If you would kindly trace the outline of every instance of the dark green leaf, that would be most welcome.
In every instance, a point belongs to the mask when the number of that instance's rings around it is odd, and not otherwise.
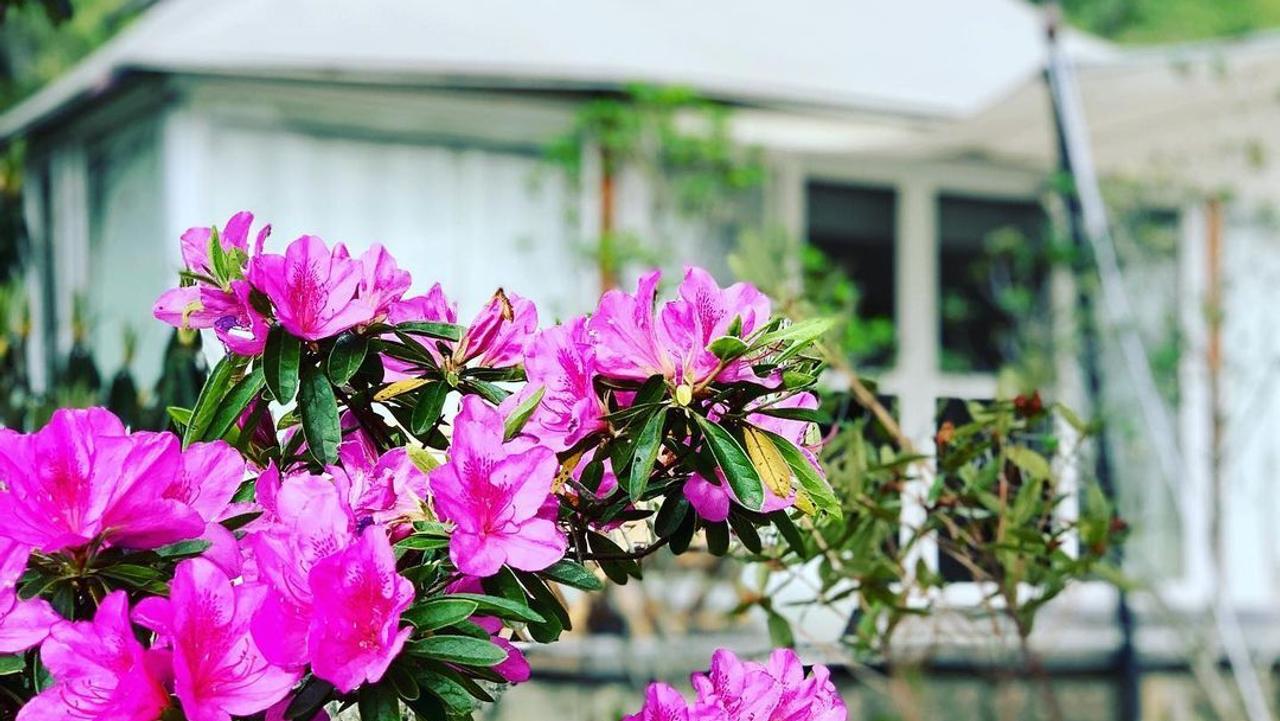
[[[464,386],[469,390],[480,396],[492,404],[500,405],[511,393],[496,384],[475,379],[467,379]]]
[[[661,401],[665,398],[666,392],[666,381],[663,375],[657,374],[647,379],[640,387],[637,391],[633,400],[631,406],[643,406]]]
[[[677,491],[668,495],[659,510],[654,522],[654,529],[658,536],[665,537],[673,535],[683,522],[686,515],[690,509],[690,505],[683,492]]]
[[[727,523],[723,522],[706,524],[704,529],[708,547],[708,552],[715,556],[723,556],[727,553],[729,545],[729,531]]]
[[[468,713],[476,706],[475,701],[465,687],[456,680],[442,673],[424,668],[419,671],[419,680],[431,693],[439,698],[455,713]]]
[[[413,335],[420,335],[448,341],[460,341],[465,331],[464,327],[456,324],[422,321],[411,321],[395,325],[396,330]]]
[[[389,683],[384,682],[376,684],[363,686],[359,691],[358,706],[361,721],[401,721],[401,714],[399,702],[394,687]]]
[[[519,404],[505,420],[504,431],[504,439],[509,441],[519,434],[540,403],[545,393],[545,387],[539,387]]]
[[[571,587],[589,591],[602,590],[604,586],[603,582],[585,566],[568,559],[564,559],[539,572],[543,577]]]
[[[183,448],[187,447],[192,443],[205,437],[205,433],[230,385],[233,374],[240,367],[242,362],[239,356],[228,354],[218,361],[201,390],[193,409],[183,437]]]
[[[409,653],[416,656],[465,665],[484,666],[493,666],[505,660],[508,652],[488,641],[464,636],[434,636],[409,643],[406,648]]]
[[[337,449],[341,439],[340,419],[335,395],[328,379],[317,366],[309,366],[302,370],[299,394],[299,406],[303,429],[309,452],[320,463],[326,465],[334,463],[337,457]]]
[[[729,432],[720,426],[700,416],[695,416],[697,422],[717,463],[724,474],[740,503],[751,510],[759,510],[762,506],[764,498],[762,482],[756,470],[740,444]]]
[[[743,546],[753,553],[760,553],[762,549],[761,540],[752,522],[743,515],[731,511],[727,521]]]
[[[402,615],[402,619],[413,625],[420,631],[431,631],[447,627],[467,619],[476,612],[478,605],[474,600],[460,599],[446,596],[433,599],[410,608]]]
[[[177,542],[154,550],[157,555],[167,558],[181,558],[198,555],[203,552],[211,545],[211,541],[196,539]]]
[[[299,379],[299,367],[301,352],[301,342],[278,325],[269,330],[264,350],[263,359],[264,376],[267,386],[278,403],[287,404],[293,400],[297,390]]]
[[[503,618],[529,622],[539,622],[543,620],[542,616],[524,603],[502,597],[479,594],[462,593],[464,594],[450,594],[450,598],[471,600],[477,603],[480,612],[486,615],[491,615]]]
[[[666,409],[662,408],[652,414],[645,423],[637,439],[629,472],[626,476],[629,494],[633,500],[640,500],[647,487],[653,468],[662,445],[664,424],[666,419]]]
[[[808,552],[804,538],[785,510],[779,510],[769,514],[770,519],[783,537],[792,551],[802,559],[807,558]]]
[[[0,676],[12,675],[23,672],[26,666],[24,657],[20,654],[14,655],[0,655]]]
[[[223,399],[200,440],[215,440],[223,437],[233,428],[237,420],[249,405],[264,388],[265,382],[262,368],[258,367],[235,384]]]
[[[412,431],[418,436],[429,431],[440,419],[447,396],[451,389],[445,381],[436,381],[426,384],[417,394],[417,404],[414,408],[410,423]]]
[[[341,386],[345,385],[359,369],[365,358],[368,348],[368,337],[348,331],[343,333],[336,339],[327,359],[326,366],[327,373],[334,385]]]
[[[311,721],[318,712],[329,699],[334,689],[331,683],[313,676],[306,681],[296,694],[286,709],[284,716],[290,721]]]

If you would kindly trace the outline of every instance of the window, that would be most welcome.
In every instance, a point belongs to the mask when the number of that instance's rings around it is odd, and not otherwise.
[[[896,312],[896,252],[895,239],[896,191],[886,188],[819,182],[810,182],[806,194],[809,243],[844,271],[859,290],[858,313],[865,320],[891,324]],[[872,348],[864,360],[869,366],[882,367],[891,363],[895,353],[894,343],[891,339]]]
[[[992,372],[1017,359],[1028,341],[1023,332],[1038,327],[1033,322],[1021,326],[1020,322],[1047,314],[1047,262],[1043,240],[1045,220],[1040,204],[1024,201],[994,200],[945,195],[938,198],[938,236],[941,351],[939,357],[941,370],[949,372]]]

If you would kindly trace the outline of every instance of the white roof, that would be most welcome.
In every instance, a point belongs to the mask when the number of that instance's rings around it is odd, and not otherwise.
[[[1207,192],[1222,192],[1249,199],[1280,199],[1280,33],[1265,33],[1253,37],[1131,52],[1103,63],[1085,63],[1076,69],[1095,158],[1103,173]],[[1057,153],[1049,99],[1043,82],[1031,82],[1001,103],[922,138],[917,136],[895,150],[928,155],[985,156],[1050,167]]]
[[[926,117],[961,117],[1012,91],[1041,69],[1044,53],[1041,12],[1020,0],[799,0],[787,3],[770,0],[473,0],[458,2],[408,0],[163,0],[118,37],[67,75],[0,118],[0,138],[19,132],[110,86],[115,75],[128,70],[207,73],[415,84],[583,90],[614,88],[633,81],[689,85],[709,96],[753,104],[810,106]],[[1072,32],[1067,39],[1078,58],[1110,56],[1109,45]]]

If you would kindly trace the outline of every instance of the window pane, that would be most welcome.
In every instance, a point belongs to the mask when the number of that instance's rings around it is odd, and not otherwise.
[[[895,310],[895,229],[896,194],[892,189],[819,182],[810,182],[806,194],[809,243],[854,282],[858,293],[857,312],[869,325],[858,330],[868,345],[852,349],[862,363],[883,366],[892,362],[895,346],[892,329]],[[817,262],[819,271],[826,267],[826,260]]]
[[[943,195],[939,200],[939,266],[942,370],[952,372],[990,372],[1018,359],[1035,339],[1027,335],[1047,328],[1047,323],[1034,321],[1047,318],[1046,263],[1044,238],[1045,216],[1038,203],[982,199]]]

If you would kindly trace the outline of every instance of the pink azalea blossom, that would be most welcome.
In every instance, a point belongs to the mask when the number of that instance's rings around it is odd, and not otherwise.
[[[153,307],[153,316],[175,328],[194,329],[211,329],[230,351],[242,355],[260,354],[266,344],[267,320],[250,301],[251,286],[242,279],[243,266],[230,269],[231,277],[223,280],[225,285],[217,285],[210,255],[211,228],[192,228],[182,235],[182,255],[188,270],[203,277],[194,284],[171,289],[162,294]],[[243,211],[231,217],[219,238],[222,251],[243,265],[248,257],[248,233],[253,220],[253,214]],[[255,246],[260,249],[270,231],[269,224],[259,232]]]
[[[381,678],[412,632],[412,627],[399,628],[400,614],[411,605],[414,595],[413,584],[395,572],[395,557],[384,529],[371,525],[347,548],[320,561],[312,568],[309,579],[314,599],[314,609],[308,642],[313,673],[346,693],[366,682],[376,682]]]
[[[48,553],[81,546],[99,537],[108,545],[146,549],[201,535],[205,524],[197,511],[184,502],[164,495],[175,478],[181,474],[182,457],[176,437],[171,434],[139,433],[128,435],[119,420],[105,409],[58,409],[43,430],[27,435],[0,430],[0,478],[5,478],[0,507],[7,521],[0,525],[0,535]]]
[[[461,341],[455,343],[424,338],[421,343],[437,362],[462,367],[475,360],[483,367],[506,367],[520,364],[537,328],[537,312],[533,302],[514,294],[507,295],[499,289],[464,332]],[[427,294],[405,299],[391,306],[387,320],[393,324],[412,321],[457,323],[456,307],[444,294],[439,284],[435,284]],[[386,359],[384,363],[388,372],[388,378],[403,378],[408,365],[395,359]],[[448,351],[442,355],[440,347]]]
[[[184,232],[181,238],[181,250],[184,263],[191,272],[211,277],[214,275],[210,257],[210,243],[212,228],[206,227],[193,227]],[[230,218],[219,234],[219,243],[224,253],[238,253],[245,258],[249,257],[248,236],[254,219],[253,214],[247,211],[240,211]],[[271,225],[265,225],[259,232],[255,245],[260,248],[271,231]]]
[[[392,304],[400,300],[411,284],[411,277],[408,272],[399,268],[390,254],[383,246],[375,244],[361,256],[362,276],[359,293],[361,300],[371,311],[371,317],[376,318],[386,316]]]
[[[449,462],[431,472],[430,481],[436,509],[442,518],[456,525],[450,540],[450,555],[456,567],[465,574],[482,577],[493,575],[505,564],[521,570],[538,571],[562,558],[568,541],[554,521],[539,512],[548,498],[558,465],[553,451],[540,446],[517,452],[503,445],[504,424],[501,415],[477,396],[466,396],[455,422]]]
[[[740,503],[721,471],[717,468],[715,483],[700,474],[693,474],[685,483],[684,493],[699,516],[708,521],[719,522],[727,519],[731,503]],[[750,413],[746,419],[753,425],[780,435],[796,444],[815,469],[822,472],[814,452],[806,447],[806,439],[811,423],[772,416],[761,413]],[[795,503],[796,494],[794,490],[784,498],[779,496],[766,484],[761,512],[768,513],[790,507]],[[815,395],[801,392],[769,406],[781,409],[816,409],[819,403]]]
[[[825,667],[816,665],[807,677],[797,655],[790,649],[775,649],[766,664],[743,661],[725,648],[714,652],[708,672],[692,674],[691,681],[697,699],[690,704],[674,689],[662,683],[651,684],[647,690],[645,703],[639,713],[624,717],[623,721],[846,721],[847,710]]]
[[[16,591],[16,585],[26,569],[30,548],[8,539],[0,539],[0,654],[11,654],[24,651],[38,644],[46,638],[52,628],[64,620],[44,599],[19,600]]]
[[[646,690],[644,704],[639,712],[623,717],[622,721],[692,721],[691,712],[687,702],[676,689],[664,683],[656,682],[649,685]]]
[[[643,380],[657,373],[676,385],[696,386],[712,379],[727,382],[748,379],[758,380],[745,359],[739,359],[721,368],[719,359],[706,348],[710,342],[725,335],[736,318],[741,320],[741,332],[744,337],[767,323],[772,308],[769,299],[748,283],[737,283],[722,290],[706,270],[690,267],[686,271],[676,299],[665,303],[655,316],[656,289],[661,273],[656,270],[641,277],[635,295],[612,289],[603,296],[588,326],[596,342],[596,363],[601,374],[622,379]]]
[[[308,576],[317,563],[346,547],[354,537],[355,519],[336,485],[326,477],[293,473],[281,482],[273,467],[258,480],[259,499],[266,509],[261,529],[247,535],[244,540],[253,561],[257,579],[267,587],[266,598],[252,620],[252,630],[262,651],[273,664],[300,669],[308,660],[308,641],[315,598]]]
[[[96,721],[155,721],[169,704],[169,696],[164,687],[170,677],[168,652],[146,649],[137,641],[129,621],[128,601],[124,591],[116,591],[104,598],[92,621],[61,624],[55,627],[41,647],[41,660],[56,682],[26,704],[18,713],[17,721],[62,721],[66,719],[80,719]]]
[[[603,418],[606,411],[593,385],[595,374],[595,351],[587,331],[587,319],[580,317],[567,323],[540,331],[525,354],[524,365],[528,382],[523,391],[510,397],[502,408],[513,408],[540,388],[545,392],[522,432],[558,452],[570,448],[591,434],[605,430],[607,425]]]
[[[229,721],[232,716],[245,716],[265,710],[283,698],[299,678],[299,674],[271,664],[262,654],[249,631],[250,620],[263,600],[264,588],[254,585],[233,585],[224,572],[208,560],[197,558],[181,562],[177,567],[168,598],[149,597],[139,603],[134,615],[139,623],[155,631],[159,642],[171,647],[175,694],[188,721]]]
[[[426,474],[415,465],[404,448],[397,448],[375,458],[376,451],[362,434],[356,433],[348,437],[339,447],[340,466],[330,466],[327,470],[356,518],[358,525],[370,522],[392,526],[399,532],[404,531],[412,520],[424,518],[424,504],[428,494],[428,480]]]
[[[283,255],[262,253],[250,261],[248,279],[252,285],[268,297],[274,307],[277,320],[290,334],[305,340],[317,340],[337,335],[346,330],[369,321],[373,316],[374,308],[359,300],[358,295],[365,278],[362,263],[351,258],[342,244],[335,245],[332,251],[316,236],[304,235],[290,243]]]

